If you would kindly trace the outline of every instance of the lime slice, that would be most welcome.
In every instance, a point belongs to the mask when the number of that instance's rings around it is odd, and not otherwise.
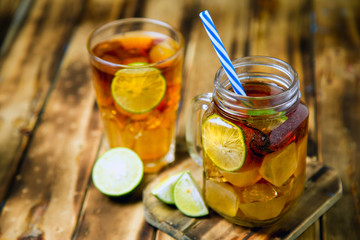
[[[181,176],[184,173],[182,172],[179,173],[169,177],[162,181],[152,190],[152,194],[158,198],[158,199],[167,204],[175,204],[174,200],[173,189],[174,191],[174,186],[176,182]]]
[[[256,128],[261,131],[265,133],[265,134],[270,132],[285,122],[288,118],[285,111],[281,112],[276,112],[275,110],[271,109],[269,110],[249,110],[248,109],[247,114],[251,116],[259,116],[272,115],[271,117],[251,118],[250,117],[248,121],[247,119],[247,124],[252,127]]]
[[[202,136],[203,144],[205,152],[214,164],[222,170],[227,171],[235,171],[241,168],[245,161],[247,152],[246,149],[246,145],[243,130],[239,127],[232,123],[222,118],[218,114],[213,114],[205,120],[203,124],[202,131]]]
[[[116,72],[111,85],[111,89],[112,95],[118,105],[123,109],[131,113],[144,113],[148,112],[154,108],[160,103],[164,96],[166,91],[166,80],[158,69],[150,67],[144,67],[142,68],[137,68],[121,69]]]
[[[144,66],[149,64],[145,62],[144,62],[134,62],[127,65],[132,66]]]
[[[174,189],[174,199],[176,207],[184,214],[191,217],[199,217],[207,215],[209,213],[205,203],[202,197],[199,187],[188,171],[182,174],[175,184]]]
[[[93,168],[92,175],[92,179],[96,188],[101,192],[106,195],[111,196],[121,196],[126,194],[130,192],[136,188],[140,183],[143,177],[144,171],[143,164],[141,160],[137,154],[133,151],[131,149],[119,147],[120,148],[113,148],[104,153],[95,163]]]

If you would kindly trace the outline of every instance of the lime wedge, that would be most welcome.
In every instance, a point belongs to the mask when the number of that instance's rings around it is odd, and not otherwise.
[[[156,107],[160,103],[164,96],[166,91],[166,81],[161,72],[161,71],[156,68],[150,67],[145,67],[141,68],[137,68],[121,69],[116,72],[111,85],[111,90],[113,98],[120,107],[126,111],[138,114],[148,112]]]
[[[175,183],[180,178],[183,173],[184,172],[180,172],[180,173],[174,175],[167,178],[162,181],[152,190],[152,194],[158,198],[158,199],[167,204],[175,204],[174,199],[173,191]]]
[[[243,165],[245,161],[247,152],[246,147],[245,139],[243,130],[239,127],[232,123],[222,118],[218,114],[213,114],[205,120],[203,124],[202,131],[202,136],[203,144],[205,152],[214,164],[222,170],[231,172],[240,169]]]
[[[201,192],[199,187],[188,171],[182,174],[175,184],[174,189],[174,199],[176,207],[184,214],[191,217],[199,217],[207,215],[209,213],[205,203],[202,197]]]
[[[143,177],[144,171],[142,162],[138,155],[133,151],[131,149],[119,147],[120,148],[113,148],[104,153],[95,163],[93,168],[92,175],[92,179],[96,188],[101,192],[106,195],[111,196],[121,196],[126,194],[130,192],[136,188],[140,183]]]

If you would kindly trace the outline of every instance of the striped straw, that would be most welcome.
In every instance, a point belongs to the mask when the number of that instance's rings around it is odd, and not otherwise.
[[[228,55],[224,46],[216,29],[208,10],[205,10],[199,14],[205,29],[212,43],[221,63],[226,73],[235,92],[238,94],[246,96],[246,94],[238,78],[234,68]]]

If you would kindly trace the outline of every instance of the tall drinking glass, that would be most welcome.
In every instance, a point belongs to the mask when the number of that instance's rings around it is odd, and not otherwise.
[[[119,146],[131,148],[139,155],[144,164],[145,172],[156,172],[169,163],[174,161],[175,141],[175,127],[181,91],[183,54],[184,44],[181,33],[168,24],[157,20],[142,18],[129,18],[111,22],[98,28],[90,35],[87,46],[89,54],[97,103],[99,107],[106,134],[110,147],[115,147]]]

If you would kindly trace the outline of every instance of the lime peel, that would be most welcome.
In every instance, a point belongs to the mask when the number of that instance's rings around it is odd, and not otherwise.
[[[164,97],[166,92],[166,80],[159,69],[152,67],[147,67],[144,65],[140,65],[145,67],[120,69],[115,74],[111,84],[111,93],[116,103],[123,109],[128,112],[136,114],[140,114],[148,112],[158,106]]]
[[[135,152],[130,149],[122,147],[113,148],[104,153],[95,163],[92,172],[92,179],[95,186],[99,191],[108,196],[113,196],[115,197],[125,195],[131,192],[140,184],[144,174],[144,169],[143,164],[139,156]]]
[[[173,192],[174,186],[177,181],[182,175],[185,172],[181,172],[179,173],[168,177],[155,186],[151,193],[161,201],[167,204],[175,204]]]
[[[209,214],[209,212],[201,193],[200,189],[198,185],[191,175],[190,171],[185,171],[176,182],[174,188],[174,199],[176,207],[185,215],[192,217],[201,217]]]
[[[217,114],[213,114],[207,118],[203,124],[202,131],[202,136],[204,149],[206,154],[215,165],[219,168],[224,171],[232,172],[237,170],[241,168],[244,164],[246,159],[247,152],[246,148],[246,144],[243,129],[229,121],[224,119]]]

